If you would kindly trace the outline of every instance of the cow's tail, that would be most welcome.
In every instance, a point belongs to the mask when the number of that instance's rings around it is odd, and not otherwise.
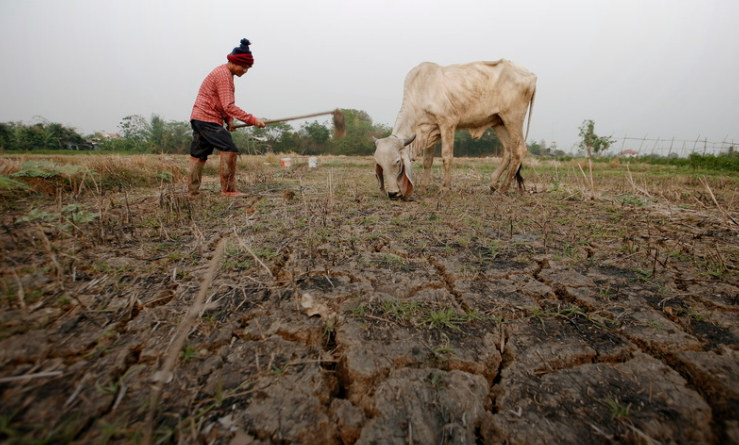
[[[525,188],[524,183],[525,183],[524,179],[521,174],[522,164],[520,164],[517,171],[515,175],[515,179],[516,179],[518,187],[521,191],[525,191]]]
[[[528,138],[528,134],[529,132],[532,113],[535,100],[536,88],[535,84],[529,104],[529,114],[527,124],[526,134],[524,139],[524,143]]]

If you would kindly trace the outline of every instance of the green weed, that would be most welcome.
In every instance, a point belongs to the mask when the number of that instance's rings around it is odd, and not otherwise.
[[[363,317],[367,315],[369,311],[369,310],[368,306],[364,303],[360,303],[359,305],[351,309],[350,312],[353,315],[359,317]]]
[[[333,336],[335,335],[337,326],[333,320],[328,320],[324,322],[323,332],[323,336],[326,340],[326,345],[328,345],[331,341]]]
[[[446,328],[458,331],[460,330],[460,326],[475,320],[480,320],[483,318],[478,313],[473,311],[460,315],[452,308],[443,308],[438,310],[434,310],[429,313],[426,320],[430,328],[436,329],[441,332]]]
[[[443,382],[443,374],[437,370],[433,370],[427,378],[432,387],[436,389],[437,391],[440,390],[441,386]]]
[[[391,269],[400,271],[409,270],[410,268],[405,262],[404,258],[400,257],[400,256],[388,253],[380,253],[375,261],[381,267],[386,267]]]
[[[631,414],[631,404],[624,405],[615,398],[608,397],[604,399],[598,399],[597,402],[609,409],[611,413],[611,420],[614,420],[622,418],[627,417]]]
[[[640,281],[646,282],[650,281],[653,277],[652,271],[643,269],[632,269],[636,276],[636,279]]]
[[[441,331],[445,328],[449,328],[455,330],[459,330],[459,320],[453,308],[446,308],[436,311],[432,311],[428,316],[427,321],[430,327]]]
[[[663,324],[656,320],[654,320],[647,323],[647,327],[648,325],[649,327],[661,330],[665,330],[667,329]]]
[[[180,352],[181,360],[182,358],[182,363],[185,364],[197,356],[197,351],[189,345],[186,345],[184,349]]]
[[[531,319],[536,319],[540,321],[543,329],[544,327],[545,329],[544,318],[548,315],[547,312],[540,308],[536,307],[537,308],[529,308],[528,310],[530,313],[528,317],[526,318]]]
[[[19,181],[3,175],[0,175],[0,190],[29,190],[31,186],[29,186],[23,182]]]
[[[8,438],[16,437],[19,433],[17,428],[17,424],[13,420],[17,414],[17,410],[9,414],[4,414],[0,415],[0,436],[4,436]]]
[[[614,296],[615,295],[612,291],[610,285],[605,288],[600,288],[597,297],[600,299],[608,299]]]
[[[436,357],[443,356],[449,356],[454,355],[454,350],[451,346],[450,341],[447,337],[445,343],[446,344],[442,345],[435,346],[432,351]]]
[[[174,182],[175,176],[171,171],[160,171],[155,174],[155,177],[163,182],[168,183]]]
[[[401,301],[385,300],[382,304],[381,309],[384,316],[394,321],[402,323],[413,322],[416,318],[416,316],[422,308],[419,302],[411,301]]]
[[[631,205],[635,206],[642,207],[646,205],[646,203],[637,197],[632,195],[626,195],[617,201],[623,205]]]
[[[278,376],[280,377],[284,375],[287,371],[290,365],[287,363],[280,365],[275,365],[270,372],[270,375]]]
[[[705,322],[707,319],[706,315],[703,312],[691,307],[692,308],[689,308],[686,314],[689,318],[697,322]]]
[[[111,380],[107,384],[103,385],[98,382],[95,383],[95,387],[97,391],[101,394],[106,395],[115,395],[120,387],[120,382]]]
[[[84,167],[70,164],[58,165],[48,161],[28,161],[21,164],[21,169],[10,176],[16,177],[39,178],[51,178],[55,176],[72,176],[87,169]]]

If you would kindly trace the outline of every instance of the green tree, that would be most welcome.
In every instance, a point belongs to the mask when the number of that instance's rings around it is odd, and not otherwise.
[[[530,153],[534,155],[539,156],[542,154],[542,145],[536,142],[534,142],[529,144],[528,143],[527,147]]]
[[[192,139],[191,125],[187,122],[170,121],[166,125],[166,129],[168,137],[166,147],[166,151],[172,153],[184,154],[189,153],[189,149]]]
[[[79,149],[85,145],[85,140],[75,129],[69,128],[57,123],[44,122],[38,123],[29,126],[21,123],[13,123],[9,122],[0,124],[0,147],[7,149],[31,150],[34,149]]]
[[[9,149],[11,148],[13,131],[12,123],[0,123],[0,150]]]
[[[330,138],[330,130],[326,125],[322,124],[317,121],[303,124],[298,134],[301,140],[299,153],[305,155],[321,154],[328,149],[328,142]]]
[[[43,129],[43,124],[35,124],[31,126],[24,126],[20,132],[22,144],[28,149],[45,149],[48,145],[48,136]]]
[[[269,124],[263,128],[251,126],[238,130],[232,133],[234,142],[240,150],[248,154],[257,155],[264,154],[270,151],[279,152],[292,151],[282,146],[282,141],[289,136],[293,129],[288,123],[282,122],[278,122]]]
[[[124,138],[134,141],[142,141],[146,140],[147,134],[149,131],[149,124],[143,116],[139,115],[130,115],[123,118],[119,125],[121,131]]]
[[[130,115],[123,118],[119,125],[119,127],[124,138],[122,141],[111,141],[112,148],[120,150],[147,151],[147,140],[150,133],[150,125],[142,115]]]
[[[350,109],[342,109],[345,119],[346,133],[344,137],[339,139],[332,139],[330,151],[334,154],[343,155],[371,155],[374,151],[375,146],[373,141],[373,137],[381,138],[388,136],[391,132],[391,128],[381,124],[375,125],[370,117],[365,111]]]
[[[164,149],[168,142],[169,136],[167,133],[166,123],[158,114],[153,114],[150,119],[149,124],[143,130],[144,134],[143,135],[145,139],[153,150],[158,148],[161,151],[165,151]]]
[[[160,116],[153,114],[145,131],[146,142],[151,151],[167,153],[176,153],[180,154],[189,152],[188,148],[191,140],[190,125],[185,122],[179,122],[175,121],[165,122]]]
[[[593,153],[597,154],[607,150],[616,141],[608,137],[601,137],[595,134],[594,129],[594,120],[585,120],[579,129],[579,135],[581,139],[579,146],[582,149],[586,150],[588,157],[592,158]]]
[[[280,140],[284,134],[292,131],[293,130],[291,125],[285,122],[274,122],[262,128],[252,126],[247,128],[250,129],[253,136],[259,138],[264,138],[273,144]]]
[[[298,151],[300,146],[302,145],[302,139],[299,132],[291,131],[284,131],[281,135],[272,148],[276,153],[282,153]]]
[[[86,145],[86,141],[75,129],[67,127],[57,123],[51,123],[45,126],[46,130],[49,134],[49,138],[51,146],[48,148],[69,149],[81,149]]]

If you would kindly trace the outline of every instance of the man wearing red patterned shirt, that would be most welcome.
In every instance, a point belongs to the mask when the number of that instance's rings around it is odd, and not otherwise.
[[[217,148],[220,152],[220,177],[222,194],[228,196],[243,196],[235,187],[235,175],[238,152],[229,131],[234,131],[233,124],[234,118],[258,127],[265,127],[264,121],[244,111],[235,105],[235,89],[233,76],[241,77],[253,66],[254,60],[249,48],[250,44],[249,40],[243,38],[238,46],[227,57],[228,63],[217,67],[206,77],[201,86],[191,113],[191,124],[193,131],[193,139],[190,152],[190,167],[188,187],[190,197],[198,197],[203,168],[208,157]],[[224,128],[224,122],[228,129]]]

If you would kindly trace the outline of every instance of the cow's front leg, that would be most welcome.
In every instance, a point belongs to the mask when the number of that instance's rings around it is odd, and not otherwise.
[[[423,162],[424,172],[422,178],[421,184],[421,188],[426,189],[429,187],[431,178],[431,168],[432,168],[435,149],[435,144],[434,144],[424,149],[423,157],[424,155]]]
[[[442,156],[444,168],[444,175],[443,188],[448,190],[451,186],[451,169],[453,161],[454,130],[454,127],[449,128],[444,128],[441,130],[442,150]]]

